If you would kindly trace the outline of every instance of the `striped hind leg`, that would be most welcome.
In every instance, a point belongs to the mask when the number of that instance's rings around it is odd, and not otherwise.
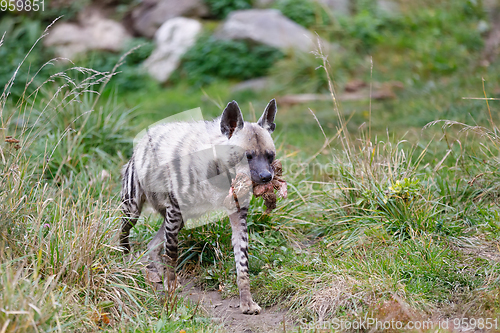
[[[173,291],[177,286],[176,271],[178,255],[178,234],[183,225],[182,215],[178,206],[174,204],[169,206],[163,210],[161,212],[164,217],[164,221],[159,230],[148,245],[148,249],[150,250],[150,256],[152,261],[155,265],[159,272],[163,272],[165,286],[169,292]],[[160,254],[164,249],[164,255]]]
[[[131,229],[136,223],[141,213],[143,205],[145,201],[145,195],[138,182],[135,172],[135,167],[133,159],[124,166],[122,178],[122,203],[121,207],[125,216],[122,218],[122,222],[120,238],[120,244],[124,249],[125,254],[130,252],[129,234]]]
[[[181,212],[178,206],[175,205],[168,208],[166,214],[164,234],[165,244],[164,242],[165,254],[165,267],[166,267],[164,279],[168,290],[174,290],[177,286],[176,272],[178,255],[178,234],[183,226],[183,221]]]

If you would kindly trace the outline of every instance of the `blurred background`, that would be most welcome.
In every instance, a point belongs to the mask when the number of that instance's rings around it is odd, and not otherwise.
[[[216,116],[228,101],[236,99],[242,107],[247,120],[251,120],[254,108],[258,114],[272,97],[278,99],[280,131],[294,133],[286,142],[290,149],[300,148],[305,136],[321,145],[323,136],[308,108],[312,109],[328,134],[335,133],[338,126],[337,114],[333,111],[326,72],[322,67],[325,58],[342,114],[348,119],[348,129],[356,131],[370,120],[373,133],[385,134],[387,129],[396,136],[421,137],[420,129],[431,120],[444,119],[480,123],[487,118],[484,101],[465,100],[461,97],[484,97],[482,78],[489,97],[499,96],[500,92],[497,72],[500,37],[499,4],[496,0],[437,1],[419,0],[165,0],[113,0],[99,1],[45,0],[40,11],[0,12],[0,34],[5,35],[1,51],[0,84],[7,83],[29,50],[33,47],[17,76],[11,91],[12,100],[25,94],[26,83],[39,71],[26,91],[30,93],[52,74],[70,66],[87,67],[103,72],[117,71],[102,94],[112,95],[126,107],[135,109],[140,126],[200,105],[206,117]],[[33,46],[49,24],[48,35]],[[43,64],[55,58],[49,66]],[[317,54],[319,44],[322,56]]]

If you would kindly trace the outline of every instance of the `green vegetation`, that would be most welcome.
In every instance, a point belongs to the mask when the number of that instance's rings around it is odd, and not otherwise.
[[[292,20],[303,26],[308,28],[316,25],[319,26],[324,25],[329,23],[329,17],[328,13],[324,10],[320,4],[316,2],[308,0],[280,0],[275,3],[275,8],[279,10],[286,16]]]
[[[180,75],[186,78],[189,83],[198,86],[208,85],[218,79],[234,79],[243,80],[266,75],[270,67],[279,59],[284,56],[278,49],[263,45],[250,45],[249,43],[242,41],[219,40],[211,36],[206,36],[198,39],[196,43],[183,57],[183,62]]]
[[[167,307],[162,306],[167,300],[160,293],[152,293],[141,273],[140,263],[134,259],[126,260],[116,246],[116,231],[120,225],[120,215],[118,201],[120,169],[131,149],[131,124],[133,113],[125,110],[110,97],[100,104],[98,87],[103,91],[106,83],[114,74],[79,68],[52,75],[59,90],[44,92],[43,85],[16,105],[9,103],[7,87],[0,101],[2,131],[0,185],[0,249],[1,266],[0,321],[8,331],[30,332],[34,330],[50,331],[55,330],[71,331],[115,328],[128,331],[170,332],[184,328],[194,332],[203,331],[207,326],[214,327],[196,313],[196,307],[176,299]],[[78,80],[80,74],[85,78]]]
[[[0,57],[2,60],[2,66],[0,66],[0,82],[3,86],[10,80],[18,67],[23,61],[32,65],[31,72],[28,70],[19,71],[10,92],[14,97],[20,97],[29,78],[33,75],[35,71],[41,70],[40,75],[36,77],[36,81],[29,87],[35,87],[39,85],[43,82],[42,76],[48,71],[42,66],[47,55],[39,51],[30,53],[27,59],[24,59],[29,50],[37,41],[43,31],[41,22],[22,17],[3,17],[0,23],[0,31],[5,31],[5,35],[0,52]]]
[[[118,247],[120,168],[131,155],[133,136],[147,125],[178,112],[200,106],[206,119],[217,116],[227,100],[237,99],[247,121],[257,118],[270,98],[278,97],[277,129],[273,135],[289,186],[289,198],[280,202],[271,216],[263,215],[263,201],[254,197],[249,214],[251,287],[259,305],[284,307],[294,319],[309,322],[332,319],[351,320],[368,317],[406,321],[424,318],[498,318],[500,314],[500,223],[499,196],[500,136],[497,100],[470,100],[462,97],[500,97],[499,61],[480,67],[484,36],[478,26],[489,19],[478,1],[406,2],[397,16],[369,10],[369,0],[350,19],[334,19],[316,30],[324,38],[339,42],[339,49],[326,54],[282,54],[272,49],[238,42],[216,43],[211,37],[203,37],[185,57],[175,80],[163,88],[141,74],[137,65],[151,53],[151,42],[136,40],[132,46],[147,43],[124,58],[126,62],[115,68],[123,55],[92,54],[70,69],[48,66],[37,77],[34,70],[43,67],[44,51],[38,44],[6,87],[30,46],[20,37],[30,35],[32,44],[43,30],[33,21],[18,17],[0,49],[1,57],[8,60],[0,69],[0,81],[5,88],[0,98],[0,325],[7,332],[55,331],[166,332],[211,332],[224,330],[205,316],[194,303],[155,292],[145,281],[138,258],[161,223],[157,216],[145,217],[132,231],[134,257],[125,259]],[[238,295],[228,220],[180,232],[180,271],[207,289],[222,290],[223,297]],[[362,80],[374,92],[397,80],[401,90],[393,89],[391,97],[378,100],[365,97],[344,101],[345,87],[354,80]],[[269,74],[271,85],[262,92],[230,92],[234,81]],[[300,93],[332,94],[338,98],[293,105],[279,102],[283,95]]]
[[[154,48],[154,42],[141,38],[133,38],[124,48],[131,51],[126,56],[119,54],[110,54],[109,52],[97,51],[91,52],[84,58],[79,61],[86,67],[91,68],[100,72],[112,72],[116,65],[122,63],[119,69],[119,73],[113,79],[107,89],[109,90],[118,89],[123,93],[140,90],[152,85],[153,81],[147,74],[144,68],[140,64],[150,56]]]
[[[222,19],[226,17],[231,11],[237,10],[248,9],[252,7],[252,4],[250,0],[205,0],[205,3],[208,5],[212,15],[217,18]]]

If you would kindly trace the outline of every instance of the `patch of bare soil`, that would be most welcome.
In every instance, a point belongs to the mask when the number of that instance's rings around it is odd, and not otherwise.
[[[227,332],[236,333],[251,333],[270,332],[274,333],[292,331],[293,325],[290,319],[287,317],[286,312],[275,307],[264,308],[259,315],[248,315],[242,314],[239,308],[239,298],[235,297],[222,299],[220,292],[216,291],[205,291],[198,287],[191,281],[187,280],[181,282],[180,294],[184,297],[197,304],[199,301],[199,306],[207,316],[217,323],[222,323]]]
[[[254,333],[267,332],[274,333],[291,331],[293,326],[291,321],[286,315],[286,311],[280,310],[276,307],[271,307],[263,309],[259,315],[246,315],[241,312],[239,308],[239,298],[235,297],[223,299],[219,291],[206,291],[194,284],[193,279],[181,278],[179,282],[178,291],[183,298],[188,299],[195,304],[198,304],[198,308],[208,317],[218,324],[222,324],[227,332],[236,333]],[[161,278],[154,265],[148,264],[143,271],[146,278],[154,289],[158,291],[164,290],[161,282]]]
[[[489,242],[479,238],[477,238],[475,243],[470,246],[458,246],[450,243],[451,248],[456,251],[459,251],[464,254],[473,257],[478,257],[490,261],[496,262],[500,262],[500,241],[489,241]]]

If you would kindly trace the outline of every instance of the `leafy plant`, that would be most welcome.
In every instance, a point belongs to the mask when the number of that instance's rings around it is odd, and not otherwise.
[[[280,0],[275,3],[275,8],[279,9],[283,14],[292,20],[301,25],[307,28],[316,25],[326,25],[330,24],[330,19],[328,14],[322,6],[318,3],[314,1],[310,0]]]
[[[410,178],[405,177],[402,181],[398,180],[389,187],[387,197],[386,195],[385,200],[398,199],[402,199],[403,201],[407,201],[411,200],[417,196],[420,192],[421,188],[419,179],[415,178]]]
[[[253,45],[247,42],[243,41],[220,40],[210,36],[205,36],[198,39],[196,43],[183,57],[180,75],[186,77],[191,83],[199,86],[208,84],[212,82],[217,78],[243,80],[266,75],[270,67],[279,59],[284,56],[279,50],[265,45]]]
[[[42,66],[47,59],[49,54],[41,48],[41,45],[34,45],[37,40],[43,32],[41,22],[20,16],[16,17],[7,15],[0,20],[0,33],[6,33],[0,48],[0,59],[2,59],[2,64],[0,67],[0,86],[2,90],[14,75],[15,77],[9,92],[13,99],[17,99],[25,93],[30,94],[39,85],[41,84],[46,76],[47,70]],[[28,86],[26,85],[33,79],[33,84]],[[23,67],[18,71],[17,70],[19,66]],[[35,46],[31,52],[28,51]],[[36,74],[39,69],[41,73]]]
[[[352,38],[359,40],[363,48],[369,50],[378,43],[382,41],[382,33],[381,29],[383,26],[383,21],[379,18],[368,11],[364,10],[355,15],[351,20],[341,20],[342,26]]]
[[[248,9],[252,7],[252,0],[204,0],[209,7],[212,14],[215,18],[222,19],[226,17],[230,12],[237,10]]]

